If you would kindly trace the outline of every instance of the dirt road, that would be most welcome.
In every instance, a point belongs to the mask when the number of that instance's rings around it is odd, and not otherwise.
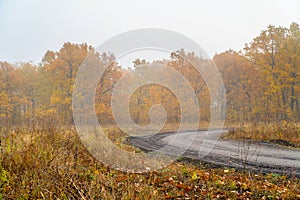
[[[128,140],[130,144],[145,151],[150,151],[157,150],[167,155],[177,155],[181,157],[212,164],[243,169],[249,169],[253,171],[266,172],[270,172],[282,174],[286,174],[292,176],[300,177],[300,150],[287,147],[277,146],[279,145],[263,142],[225,140],[219,139],[222,133],[227,131],[216,130],[211,131],[196,131],[177,133],[165,133],[153,135],[133,137],[129,137]],[[185,153],[180,156],[179,154],[184,151]]]

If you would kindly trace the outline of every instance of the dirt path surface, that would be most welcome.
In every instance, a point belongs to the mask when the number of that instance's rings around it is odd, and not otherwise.
[[[249,169],[253,171],[264,172],[269,172],[282,174],[286,174],[292,176],[300,177],[300,150],[292,148],[277,146],[279,145],[263,142],[240,141],[232,140],[226,140],[218,139],[226,130],[215,130],[211,131],[196,131],[177,133],[165,133],[153,135],[129,137],[128,140],[130,144],[146,152],[155,151],[168,155],[177,155],[183,158],[198,160],[206,163],[228,167],[232,167],[240,169]],[[182,151],[184,154],[180,155]]]

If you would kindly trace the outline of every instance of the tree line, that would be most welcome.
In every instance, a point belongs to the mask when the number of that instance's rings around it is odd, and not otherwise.
[[[148,70],[142,65],[148,62],[140,59],[133,60],[134,68],[125,68],[118,64],[113,54],[109,53],[98,53],[93,47],[86,44],[79,44],[65,43],[59,51],[47,51],[39,64],[25,63],[12,64],[4,61],[0,62],[0,127],[14,126],[39,127],[73,125],[72,108],[72,95],[75,79],[80,66],[88,55],[93,55],[98,66],[108,66],[99,81],[96,89],[95,110],[100,123],[107,124],[115,124],[111,106],[111,99],[114,87],[123,75],[128,72],[144,73]],[[227,115],[226,120],[230,122],[261,121],[288,120],[300,121],[300,31],[298,23],[293,23],[287,28],[283,27],[269,26],[256,37],[239,52],[229,50],[214,56],[213,60],[219,69],[225,85],[227,102]],[[167,123],[178,123],[181,119],[181,112],[178,100],[171,90],[156,84],[148,84],[135,91],[129,101],[131,118],[138,124],[149,124],[149,110],[152,105],[159,104],[165,107],[167,114]],[[211,104],[208,89],[202,77],[184,57],[199,63],[204,63],[203,59],[197,56],[192,52],[186,52],[182,49],[171,54],[169,59],[153,62],[169,66],[184,76],[190,83],[199,102],[201,121],[209,121]],[[186,96],[184,104],[190,104],[194,99]],[[167,73],[163,75],[167,80],[172,78]]]

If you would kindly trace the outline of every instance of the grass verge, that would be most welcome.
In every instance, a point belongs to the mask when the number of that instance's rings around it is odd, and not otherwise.
[[[300,147],[300,124],[284,121],[274,123],[257,123],[241,124],[237,126],[232,126],[229,131],[230,132],[223,137],[226,139],[248,139],[262,141],[266,141],[274,143],[285,146],[296,147]]]

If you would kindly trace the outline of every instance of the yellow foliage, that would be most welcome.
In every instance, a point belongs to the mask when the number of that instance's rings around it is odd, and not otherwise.
[[[58,96],[51,96],[50,99],[50,103],[55,105],[56,104],[62,103],[60,102],[62,101],[61,98]]]

